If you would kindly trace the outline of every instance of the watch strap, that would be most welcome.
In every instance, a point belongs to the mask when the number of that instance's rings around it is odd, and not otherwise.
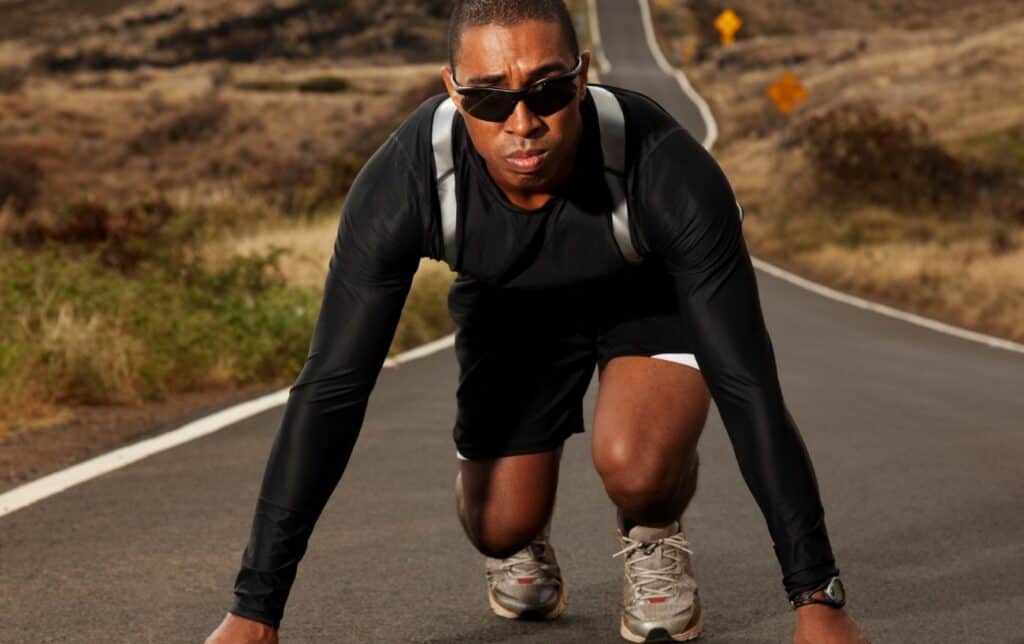
[[[832,577],[825,581],[817,587],[794,595],[790,600],[792,608],[795,609],[808,604],[821,604],[836,608],[841,608],[845,606],[845,596],[840,600],[835,600],[829,597],[827,591],[824,598],[813,597],[814,594],[820,591],[824,591],[839,577]]]

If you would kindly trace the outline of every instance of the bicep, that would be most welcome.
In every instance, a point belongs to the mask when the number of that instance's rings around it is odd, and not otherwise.
[[[694,335],[695,354],[726,424],[736,429],[769,423],[783,413],[774,355],[762,313],[755,273],[742,233],[742,223],[736,198],[725,174],[707,151],[682,130],[667,137],[655,150],[640,183],[643,190],[647,231],[655,257],[674,278],[678,306]]]
[[[410,172],[396,171],[394,153],[383,148],[368,161],[353,184],[342,211],[325,282],[321,309],[311,343],[309,356],[299,383],[310,378],[310,373],[335,375],[365,370],[375,371],[383,361],[396,327],[421,255],[422,225],[420,216],[423,193]]]

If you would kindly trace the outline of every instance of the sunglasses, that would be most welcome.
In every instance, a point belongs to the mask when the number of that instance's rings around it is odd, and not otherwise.
[[[461,104],[464,111],[475,118],[492,122],[504,122],[513,112],[518,102],[523,101],[531,111],[539,116],[548,116],[561,110],[571,103],[577,92],[575,81],[582,68],[582,60],[580,56],[574,69],[560,75],[542,79],[520,90],[513,90],[459,85],[452,73],[452,82],[456,92],[462,96]]]

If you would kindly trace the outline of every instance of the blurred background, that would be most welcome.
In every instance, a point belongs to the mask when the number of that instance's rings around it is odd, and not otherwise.
[[[291,384],[304,361],[345,193],[365,159],[419,102],[440,91],[449,0],[159,0],[0,0],[0,489],[176,423],[182,418]],[[868,3],[836,3],[823,0],[650,0],[665,59],[682,69],[716,116],[720,132],[714,150],[744,206],[746,240],[754,255],[836,288],[985,333],[1024,341],[1024,55],[1024,4],[1013,0],[879,0]],[[452,331],[445,298],[452,275],[442,263],[424,260],[391,352],[399,352]],[[585,45],[590,42],[586,1],[569,2]]]

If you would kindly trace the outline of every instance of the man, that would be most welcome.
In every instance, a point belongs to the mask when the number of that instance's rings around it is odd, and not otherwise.
[[[231,611],[207,642],[274,642],[286,599],[312,529],[346,464],[420,257],[446,258],[459,272],[448,302],[458,328],[456,348],[460,369],[455,439],[459,461],[456,491],[459,518],[471,542],[486,556],[487,591],[492,610],[503,617],[556,617],[564,611],[566,592],[548,536],[563,441],[583,429],[581,401],[596,364],[600,385],[594,419],[593,461],[618,511],[624,571],[620,634],[629,641],[686,641],[702,634],[703,615],[681,518],[697,487],[697,442],[713,395],[732,440],[745,479],[764,513],[797,617],[795,643],[865,642],[845,610],[814,474],[799,433],[783,401],[735,197],[717,165],[674,119],[648,98],[627,90],[586,86],[590,54],[580,53],[572,23],[561,0],[463,0],[454,7],[450,32],[450,64],[442,73],[449,94],[428,100],[383,144],[362,170],[346,201],[308,361],[295,383],[268,463]],[[610,173],[607,109],[621,109],[625,124],[622,177]],[[458,110],[449,130],[435,124],[449,96]],[[450,131],[451,174],[441,168]]]

